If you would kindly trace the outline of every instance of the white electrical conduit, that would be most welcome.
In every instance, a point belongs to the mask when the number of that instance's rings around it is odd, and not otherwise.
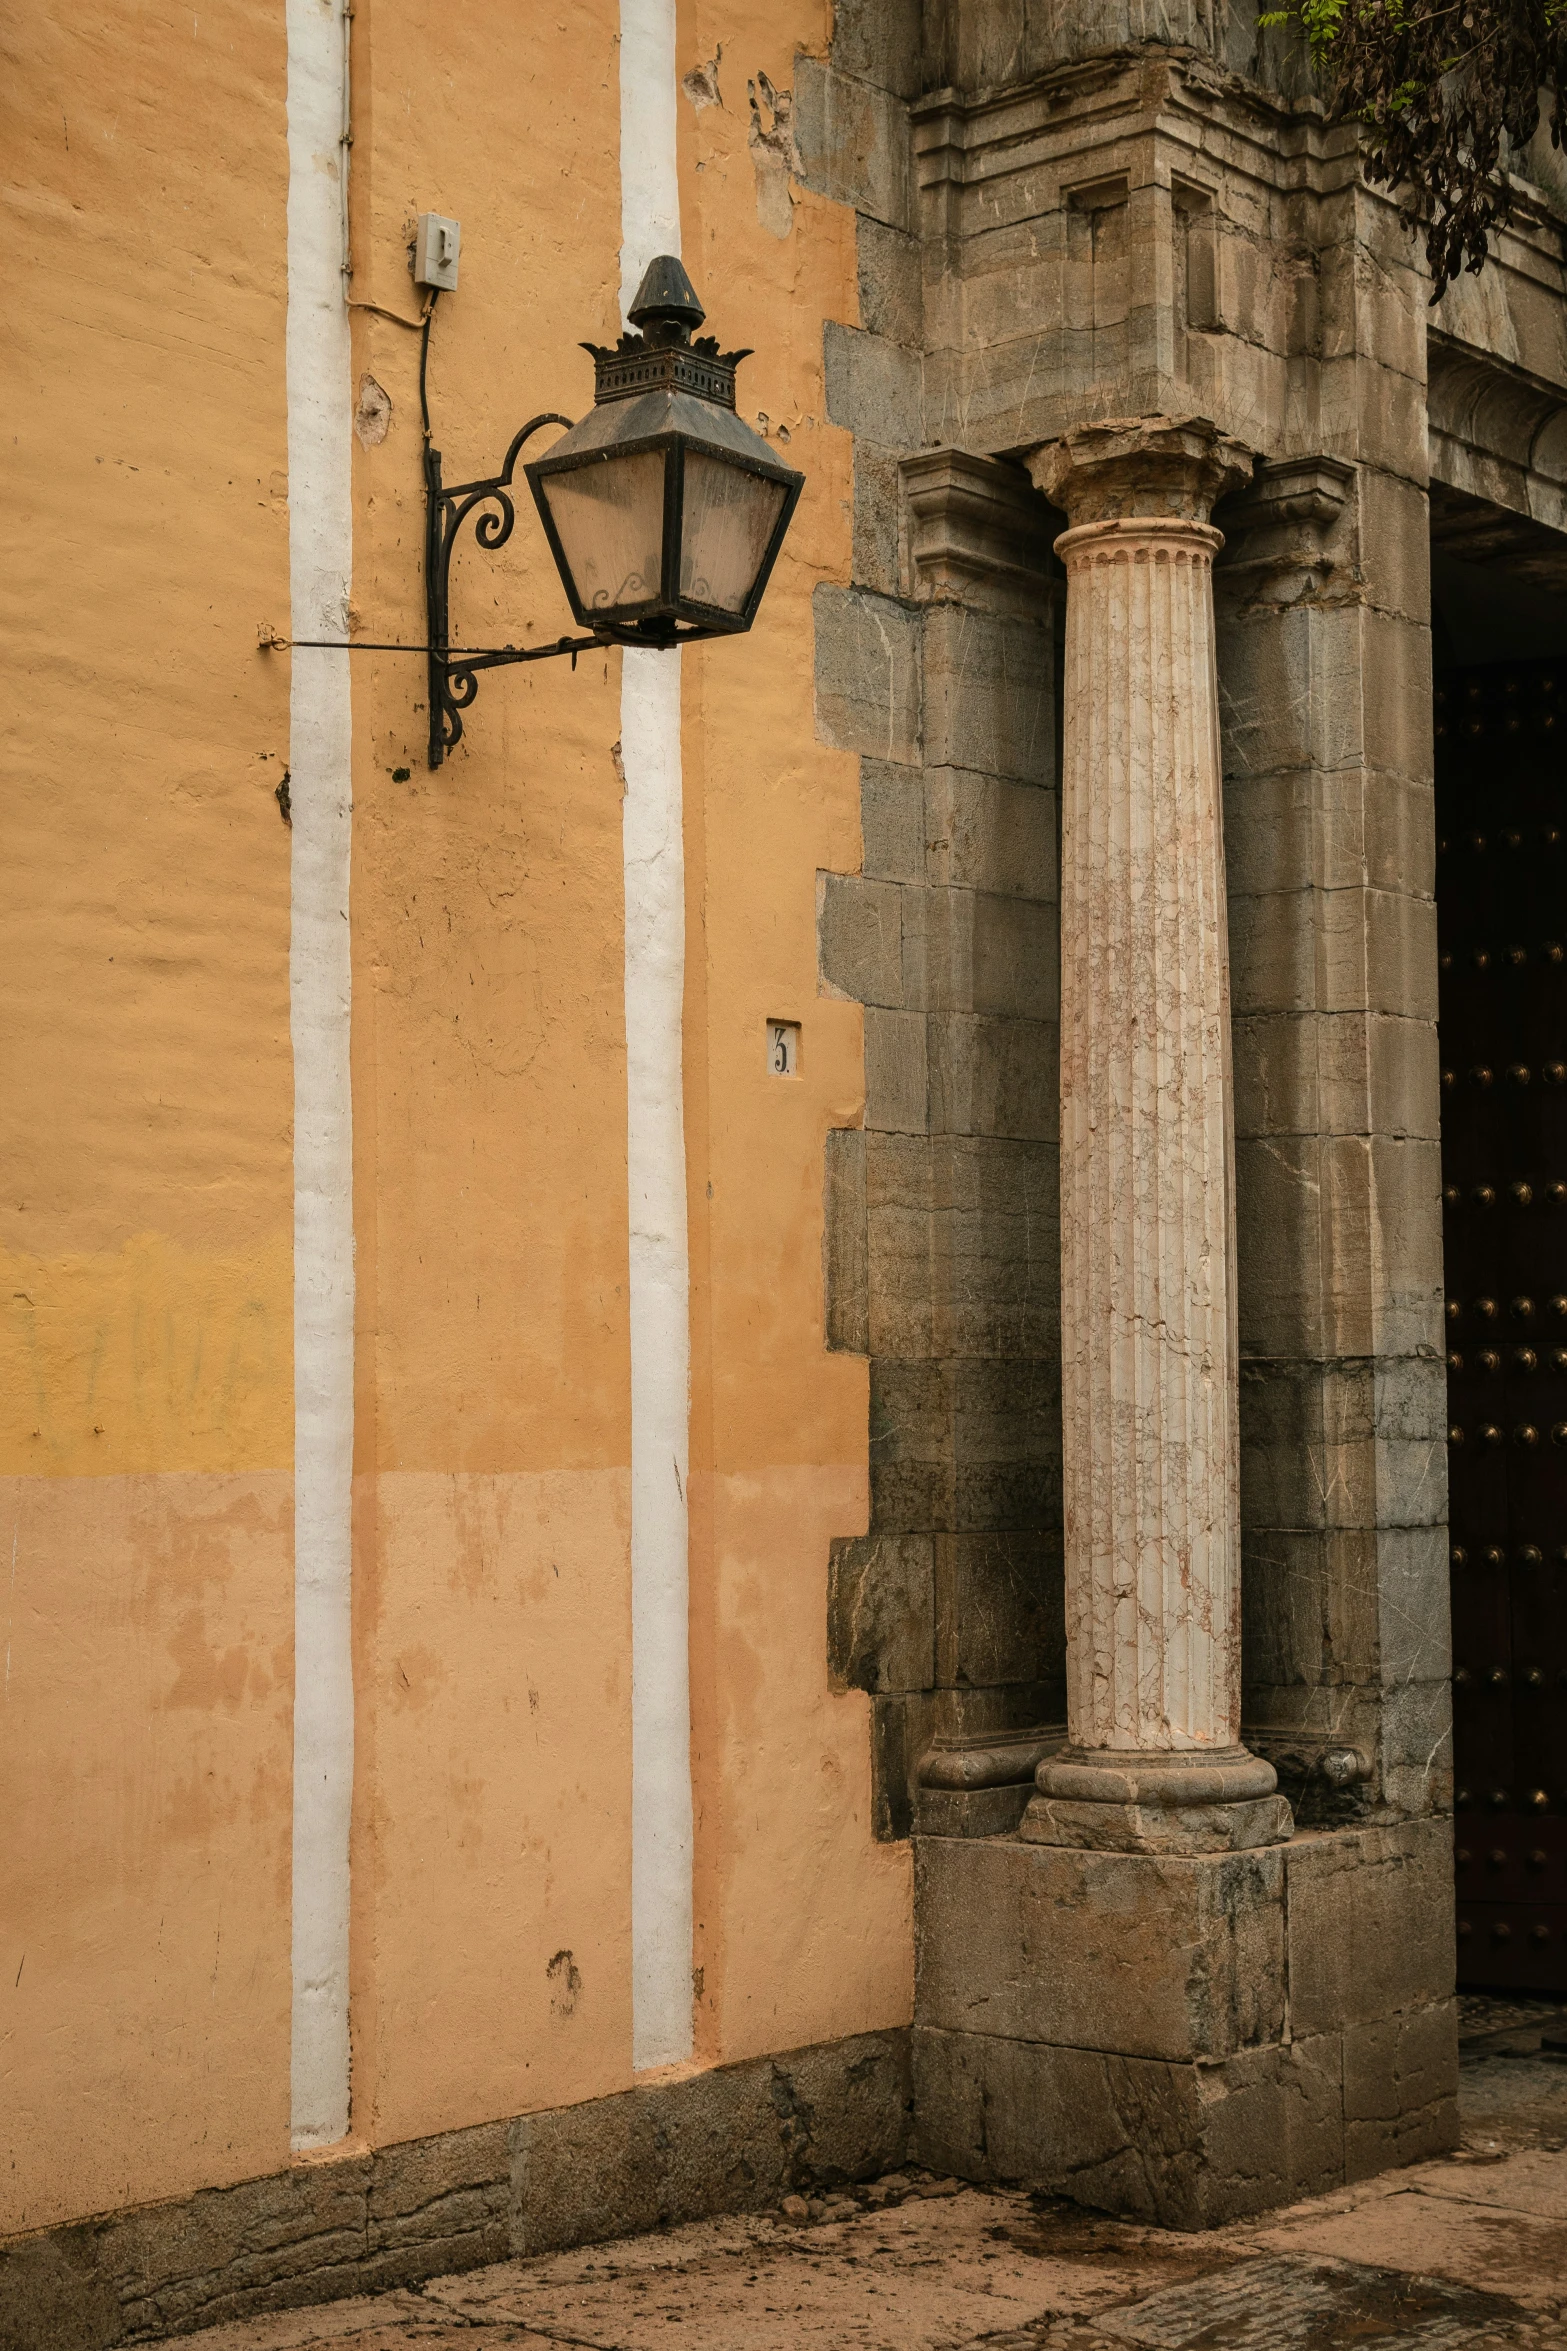
[[[332,651],[296,649],[291,656],[290,734],[291,874],[290,990],[294,1088],[295,1686],[293,1744],[291,2139],[296,2149],[331,2145],[349,2131],[349,1839],[354,1735],[350,1600],[354,1294],[349,1059],[350,664]],[[351,353],[345,297],[341,168],[347,60],[343,15],[312,0],[286,0],[288,190],[286,368],[291,638],[345,638],[352,555],[350,455]]]
[[[632,1822],[633,2067],[644,2069],[688,2059],[692,2048],[692,1800],[690,1770],[688,1579],[689,1266],[682,1086],[684,947],[680,653],[630,650],[623,653],[621,726],[628,1115],[629,1297],[631,1372]],[[661,252],[679,256],[674,0],[621,0],[622,314],[632,301],[647,263]]]

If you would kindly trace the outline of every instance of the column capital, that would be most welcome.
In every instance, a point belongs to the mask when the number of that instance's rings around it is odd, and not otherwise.
[[[1029,453],[1025,461],[1036,488],[1066,512],[1074,528],[1093,523],[1155,519],[1205,524],[1216,501],[1252,479],[1254,454],[1204,417],[1116,419],[1082,425]]]

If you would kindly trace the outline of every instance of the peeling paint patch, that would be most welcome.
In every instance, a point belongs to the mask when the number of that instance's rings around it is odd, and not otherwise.
[[[354,429],[361,446],[367,450],[384,442],[391,427],[393,406],[390,396],[373,376],[367,373],[361,379],[354,417]]]
[[[582,1975],[575,1963],[572,1951],[568,1948],[559,1950],[547,1964],[546,1975],[551,1985],[551,2007],[554,2014],[563,2018],[569,2018],[575,2011],[578,1996],[582,1988]]]
[[[793,124],[794,98],[792,90],[777,90],[763,71],[747,84],[750,115],[748,138],[756,176],[758,222],[780,240],[789,236],[792,220],[793,200],[790,181],[804,176]],[[764,107],[771,119],[765,127],[762,117]]]
[[[682,92],[698,113],[708,106],[723,107],[718,75],[723,46],[719,45],[712,59],[687,71],[681,81]]]

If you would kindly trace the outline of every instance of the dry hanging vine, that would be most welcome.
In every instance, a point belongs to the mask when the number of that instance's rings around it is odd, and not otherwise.
[[[1358,120],[1367,132],[1366,177],[1401,189],[1403,209],[1412,227],[1423,230],[1437,298],[1462,269],[1478,271],[1510,209],[1511,193],[1502,162],[1504,138],[1516,150],[1532,139],[1547,101],[1553,143],[1561,147],[1567,127],[1567,0],[1299,0],[1299,5],[1262,16],[1263,25],[1299,21],[1327,86],[1331,121]]]

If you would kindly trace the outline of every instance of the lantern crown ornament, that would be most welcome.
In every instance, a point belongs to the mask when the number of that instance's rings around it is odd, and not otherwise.
[[[595,407],[525,471],[574,616],[600,640],[657,647],[750,628],[804,483],[735,412],[735,371],[749,351],[721,352],[714,337],[692,338],[706,314],[679,259],[665,255],[651,261],[629,312],[632,329],[612,349],[586,344],[595,362]]]

